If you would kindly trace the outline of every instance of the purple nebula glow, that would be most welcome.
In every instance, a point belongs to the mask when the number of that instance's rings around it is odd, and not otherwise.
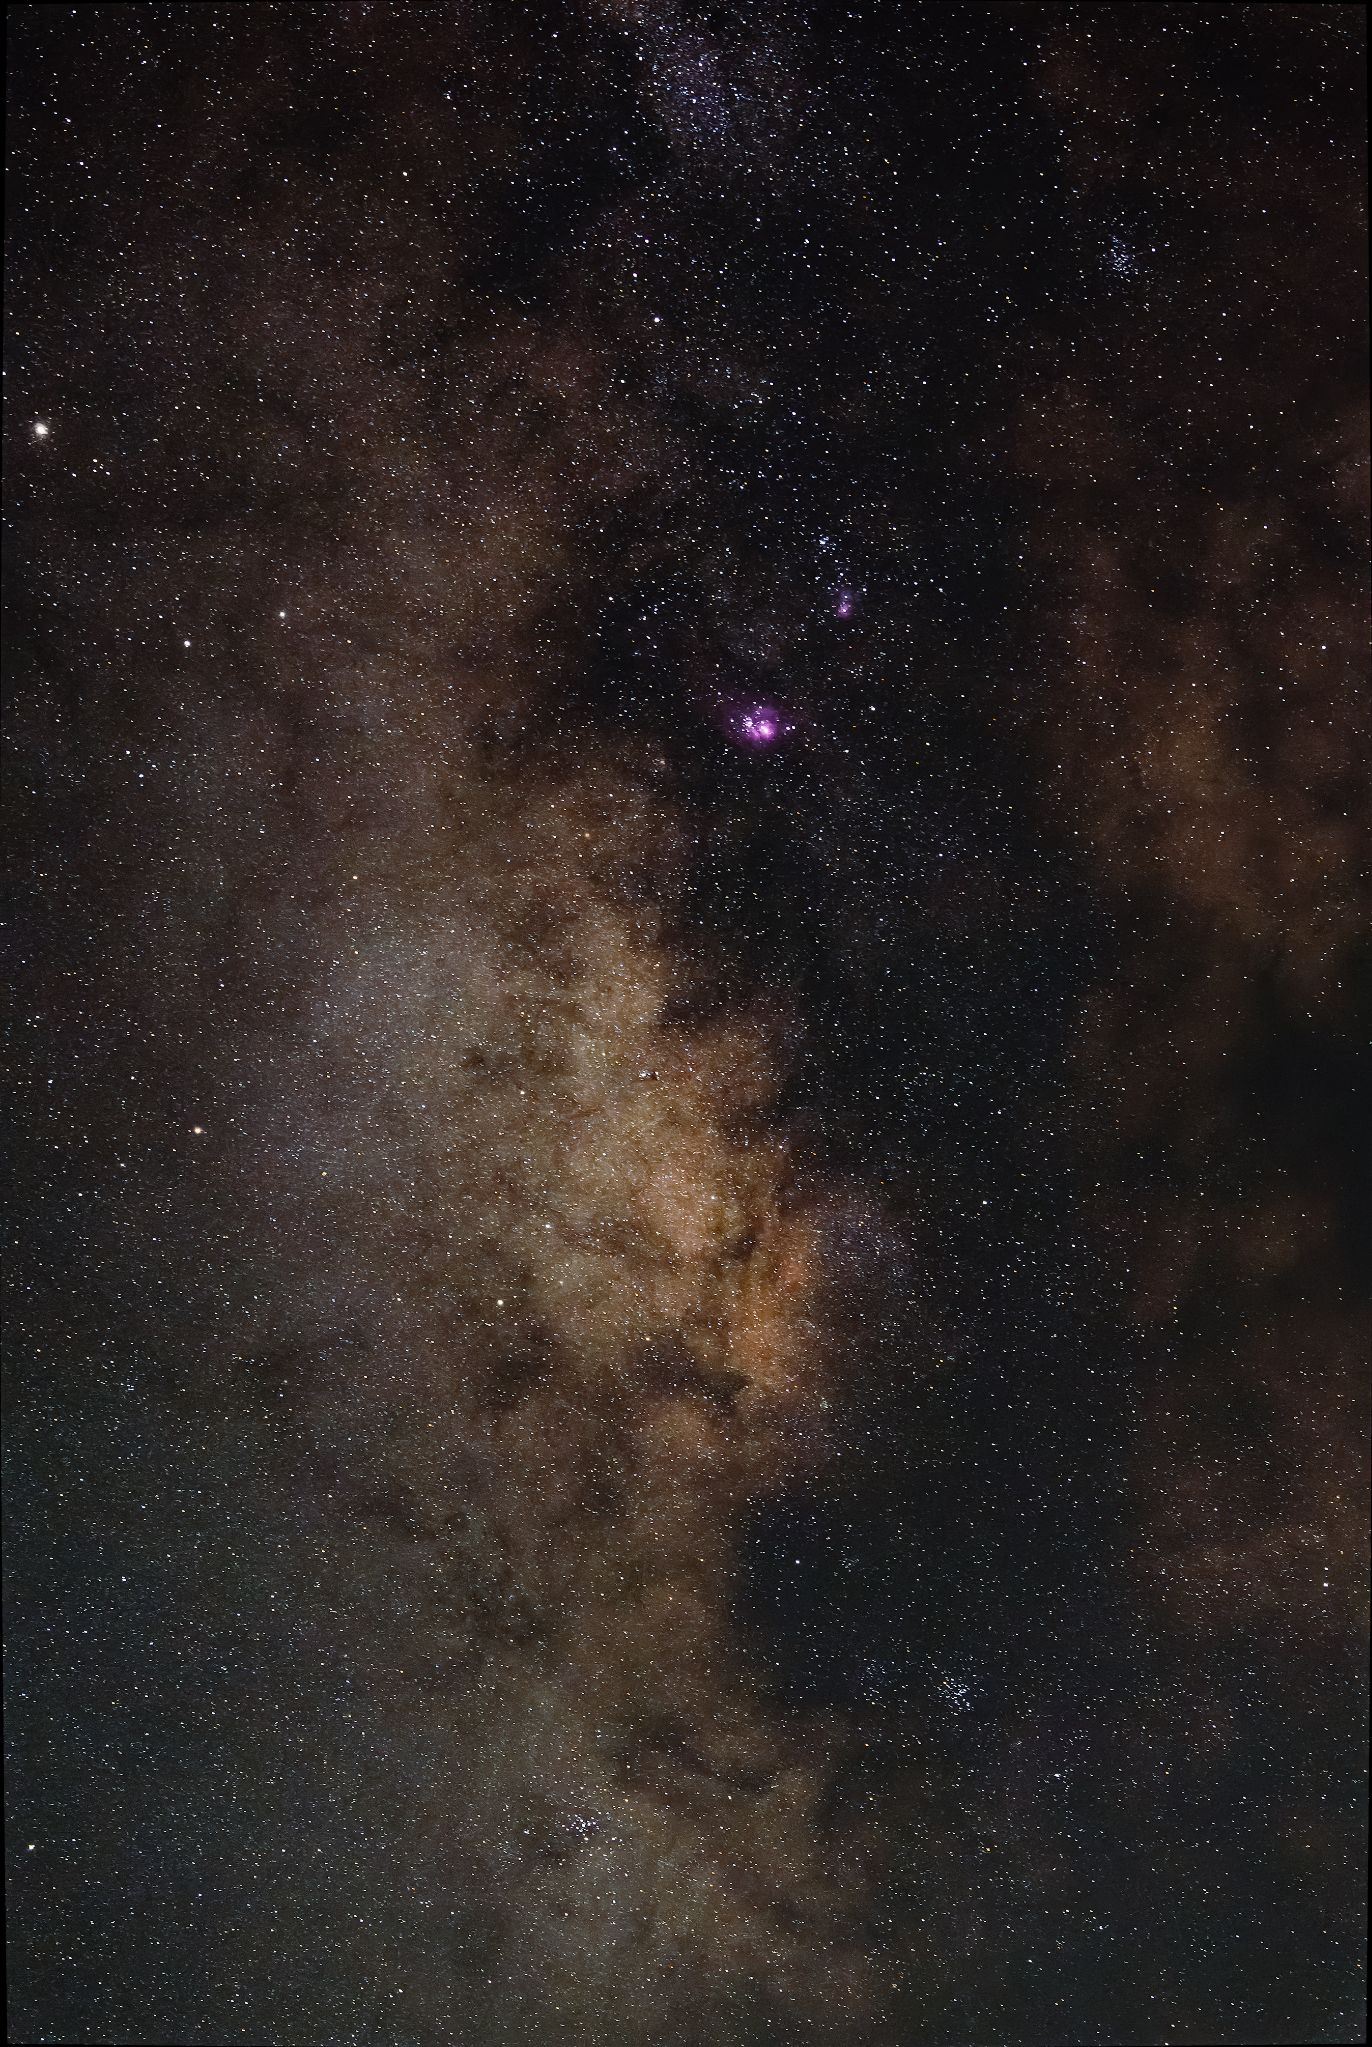
[[[739,737],[748,744],[760,747],[767,747],[774,743],[782,733],[783,725],[780,715],[775,708],[767,705],[753,705],[739,712],[736,722],[736,730]]]
[[[845,620],[852,616],[856,603],[855,592],[846,588],[841,588],[835,592],[832,608],[833,616],[838,619]]]

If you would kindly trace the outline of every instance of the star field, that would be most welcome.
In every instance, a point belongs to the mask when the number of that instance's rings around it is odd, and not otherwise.
[[[5,1462],[9,2037],[372,2047],[1035,2047],[1357,2039],[1365,2029],[1368,1188],[1357,1117],[1366,1047],[1367,343],[1362,10],[1348,6],[701,7],[684,0],[313,6],[30,6],[12,17],[5,444],[11,1103]]]

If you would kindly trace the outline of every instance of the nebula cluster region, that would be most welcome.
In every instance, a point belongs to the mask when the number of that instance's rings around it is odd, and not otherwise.
[[[665,0],[314,6],[17,9],[11,28],[6,444],[11,1089],[5,1477],[8,1998],[15,2041],[679,2047],[1348,2041],[1364,2036],[1368,1156],[1356,1123],[1366,1036],[1367,353],[1362,9],[1344,6],[701,7]]]

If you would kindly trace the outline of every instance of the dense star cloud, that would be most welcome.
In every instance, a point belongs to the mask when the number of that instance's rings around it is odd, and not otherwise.
[[[1359,2034],[1368,1593],[1366,1164],[1351,1136],[1366,1021],[1367,392],[1361,11],[1346,6],[819,9],[586,0],[560,7],[282,6],[21,9],[12,27],[6,449],[13,1096],[6,1422],[10,2031],[15,2040],[555,2044],[1346,2040]]]
[[[266,1378],[304,1373],[314,1450],[355,1486],[360,1474],[329,1444],[349,1403],[387,1421],[362,1481],[414,1539],[433,1545],[440,1607],[408,1646],[475,1691],[460,1718],[466,1761],[449,1822],[477,1898],[500,1897],[501,2004],[554,2005],[568,2027],[594,1980],[596,2020],[656,2031],[680,2012],[682,1979],[697,1998],[814,1977],[804,1930],[841,1910],[843,1884],[820,1859],[813,1814],[825,1787],[825,1749],[758,1710],[723,1625],[730,1525],[737,1508],[815,1461],[826,1407],[818,1321],[826,1220],[767,1123],[769,1045],[754,1019],[691,1026],[685,985],[632,871],[665,835],[660,808],[608,772],[545,777],[444,777],[442,807],[314,916],[307,1023],[251,1061],[268,1083],[240,1122],[271,1137],[246,1163],[277,1219],[309,1253],[309,1280],[292,1257],[283,1298],[255,1311],[267,1340],[305,1290],[338,1318],[341,1369],[268,1349],[254,1360]],[[836,1992],[837,1964],[827,1956],[818,1999]]]

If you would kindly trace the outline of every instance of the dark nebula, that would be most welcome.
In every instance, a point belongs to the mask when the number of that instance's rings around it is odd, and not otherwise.
[[[281,2047],[993,2047],[1351,2041],[1365,2036],[1368,1304],[1368,493],[1363,9],[1350,6],[699,7],[682,0],[294,5],[237,2],[12,10],[6,357],[10,1118],[5,1487],[9,2038],[22,2042],[281,2043]]]

